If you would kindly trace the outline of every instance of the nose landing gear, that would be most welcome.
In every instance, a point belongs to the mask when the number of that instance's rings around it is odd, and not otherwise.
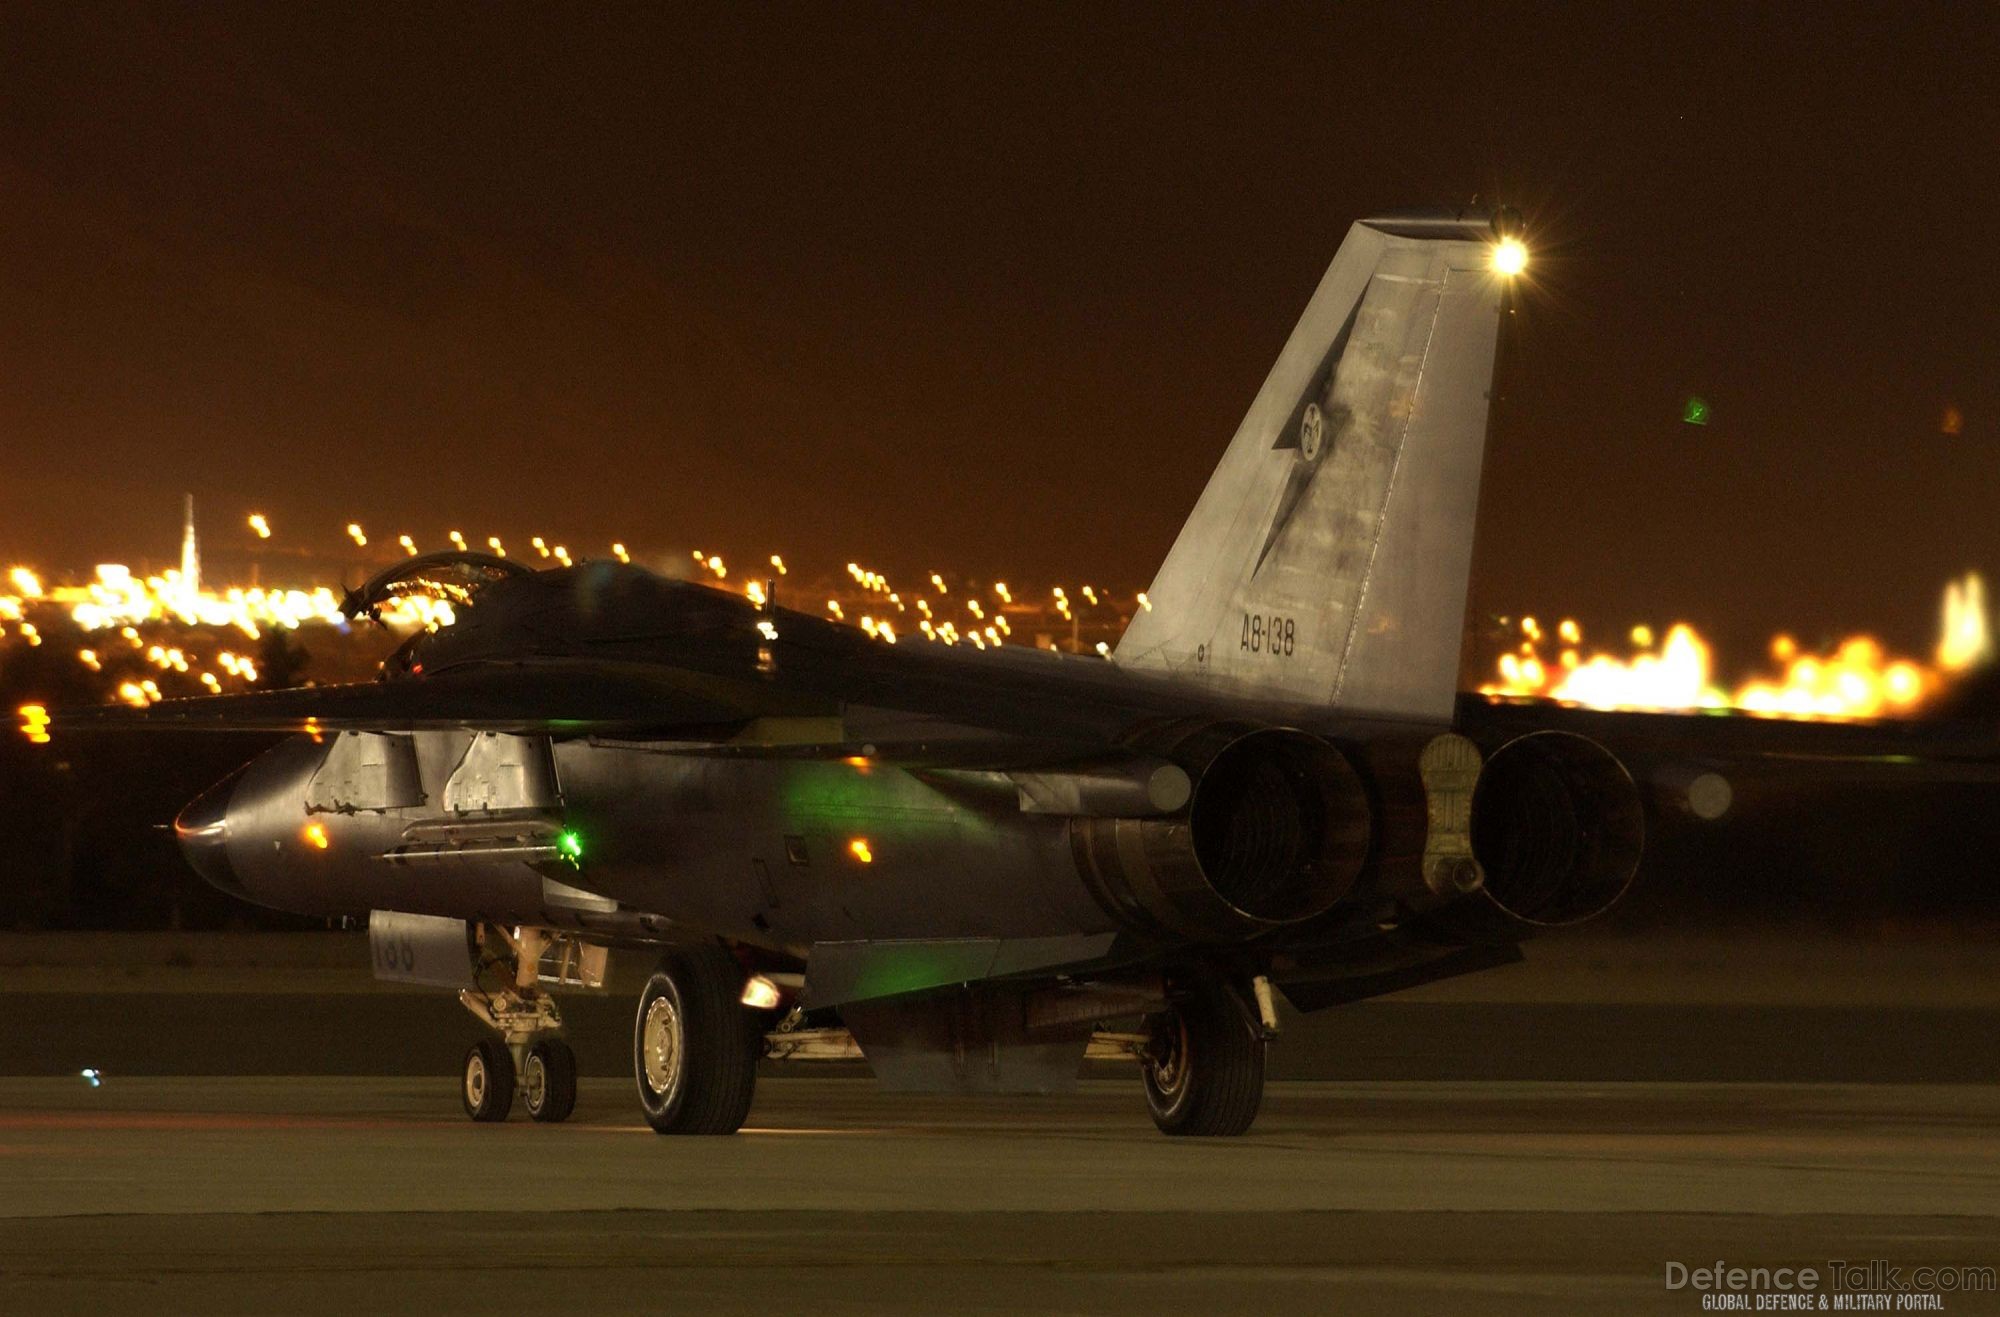
[[[531,1043],[504,1044],[496,1039],[481,1039],[465,1055],[461,1093],[465,1113],[477,1123],[505,1122],[518,1095],[531,1120],[546,1123],[563,1122],[574,1110],[577,1094],[577,1070],[574,1050],[561,1038],[543,1038]]]
[[[525,1108],[534,1121],[549,1123],[566,1120],[574,1109],[577,1095],[576,1059],[573,1050],[560,1038],[539,1040],[528,1048],[525,1064],[522,1068],[521,1094]]]
[[[468,1010],[499,1036],[480,1040],[465,1055],[461,1095],[468,1117],[480,1123],[504,1122],[518,1096],[531,1119],[544,1123],[562,1122],[573,1113],[577,1096],[577,1065],[573,1049],[559,1035],[563,1023],[554,999],[539,984],[541,960],[555,937],[543,930],[526,928],[513,930],[489,927],[506,948],[514,972],[512,983],[496,990],[462,989],[458,997]],[[594,977],[601,983],[601,963]]]
[[[470,1048],[465,1057],[461,1096],[466,1113],[474,1122],[487,1123],[504,1121],[511,1110],[516,1088],[515,1068],[507,1049],[493,1039],[482,1039]]]

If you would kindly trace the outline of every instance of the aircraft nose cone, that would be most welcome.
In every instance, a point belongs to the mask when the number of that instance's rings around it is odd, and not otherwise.
[[[238,897],[247,895],[227,856],[228,808],[237,786],[237,775],[233,774],[204,792],[182,810],[175,820],[176,837],[183,855],[191,867],[211,885]]]

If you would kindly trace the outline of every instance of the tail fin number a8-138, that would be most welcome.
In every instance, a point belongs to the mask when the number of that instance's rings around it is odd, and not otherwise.
[[[1351,229],[1148,592],[1153,607],[1136,615],[1114,654],[1121,666],[1157,670],[1226,693],[1390,716],[1448,719],[1455,692],[1499,313],[1518,266],[1495,255],[1511,243],[1486,215],[1421,213],[1362,220]]]

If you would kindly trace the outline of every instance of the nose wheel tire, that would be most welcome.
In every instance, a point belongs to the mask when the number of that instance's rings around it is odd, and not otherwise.
[[[739,1002],[745,975],[739,964],[720,945],[674,948],[664,956],[640,997],[634,1033],[635,1072],[642,1108],[651,1127],[660,1134],[733,1134],[740,1128],[749,1111],[762,1044],[762,1017]]]
[[[1209,982],[1169,1009],[1146,1020],[1151,1039],[1142,1069],[1149,1111],[1157,1127],[1167,1135],[1218,1137],[1242,1135],[1250,1128],[1260,1109],[1265,1067],[1266,1042],[1238,993],[1224,982]]]
[[[468,1050],[464,1062],[461,1097],[467,1115],[477,1123],[503,1122],[510,1112],[515,1092],[515,1072],[512,1059],[506,1047],[495,1039],[482,1039]]]
[[[576,1058],[571,1047],[559,1038],[536,1042],[529,1050],[521,1074],[523,1103],[531,1119],[540,1122],[559,1122],[568,1118],[574,1109],[577,1096]]]

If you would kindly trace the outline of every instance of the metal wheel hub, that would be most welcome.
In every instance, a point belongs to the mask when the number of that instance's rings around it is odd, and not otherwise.
[[[528,1057],[524,1070],[525,1100],[531,1112],[543,1110],[548,1094],[548,1076],[545,1061],[539,1053],[533,1053]]]
[[[1154,1086],[1163,1097],[1175,1096],[1185,1084],[1187,1076],[1187,1052],[1185,1026],[1176,1013],[1154,1033],[1150,1063]]]
[[[663,995],[650,1002],[645,1017],[642,1036],[642,1059],[647,1086],[664,1101],[676,1090],[682,1062],[683,1040],[681,1022],[675,1004],[668,996]]]
[[[464,1089],[466,1101],[469,1106],[476,1109],[483,1105],[489,1080],[486,1064],[483,1058],[475,1053],[469,1060],[464,1077]]]

